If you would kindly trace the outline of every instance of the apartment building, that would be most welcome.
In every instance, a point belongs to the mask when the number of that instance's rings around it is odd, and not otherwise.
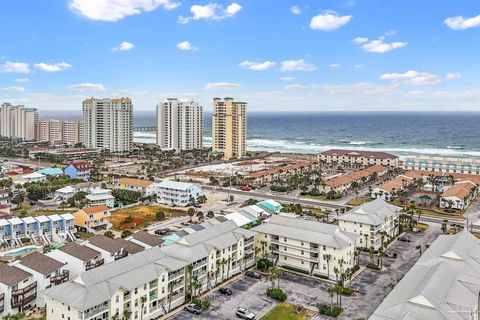
[[[237,102],[232,98],[227,97],[222,100],[221,98],[214,98],[213,101],[212,128],[212,151],[222,153],[225,160],[231,159],[233,158],[240,159],[246,155],[247,121],[247,102]]]
[[[460,210],[466,209],[470,204],[473,199],[477,196],[478,192],[478,186],[474,182],[470,181],[463,181],[456,183],[446,189],[441,195],[439,204],[440,208],[444,208]]]
[[[128,178],[123,178],[118,181],[118,182],[115,187],[117,189],[122,189],[139,192],[142,196],[146,197],[154,195],[156,192],[156,185],[153,181],[149,181],[140,179]]]
[[[202,188],[194,184],[182,182],[173,181],[169,180],[165,180],[157,184],[157,202],[171,206],[179,206],[184,207],[190,205],[188,204],[196,203],[203,194]]]
[[[378,249],[382,247],[382,242],[385,243],[389,237],[396,237],[399,232],[398,222],[401,208],[387,203],[380,198],[363,204],[350,210],[344,214],[336,218],[339,223],[339,228],[344,231],[355,234],[360,236],[357,243],[357,246]]]
[[[79,274],[89,270],[100,266],[104,264],[105,262],[100,252],[85,245],[82,245],[76,242],[69,242],[59,249],[51,251],[46,255],[60,262],[63,262],[70,275],[70,279],[74,279]]]
[[[335,225],[303,220],[297,218],[278,215],[278,216],[273,215],[267,222],[250,229],[255,232],[255,246],[260,249],[261,255],[265,254],[273,258],[276,265],[301,270],[311,275],[324,276],[335,280],[334,268],[341,270],[354,267],[354,251],[356,243],[360,236],[351,232],[345,231]]]
[[[37,297],[37,284],[32,274],[15,266],[11,266],[6,264],[0,263],[0,316],[5,316],[17,313],[29,306],[33,306]]]
[[[25,238],[29,238],[33,243],[40,242],[51,244],[52,241],[57,242],[64,242],[68,240],[75,240],[75,235],[76,229],[74,226],[74,218],[71,214],[67,214],[30,217],[20,218],[0,219],[0,244],[4,244],[13,246],[22,244],[21,239]]]
[[[478,320],[479,308],[480,278],[480,240],[466,230],[453,235],[440,235],[428,248],[413,266],[401,279],[369,318],[371,320],[406,320],[415,319],[420,320],[443,319],[467,319]]]
[[[253,252],[254,234],[250,231],[238,228],[232,221],[213,225],[183,238],[177,243],[163,247],[156,246],[113,262],[82,273],[74,280],[44,291],[47,301],[47,319],[81,319],[85,320],[102,319],[109,319],[116,315],[123,317],[127,312],[131,314],[132,319],[152,319],[167,313],[185,302],[185,295],[189,290],[188,285],[193,276],[200,284],[200,292],[205,291],[253,264]],[[78,297],[89,297],[86,299],[78,299]],[[140,303],[144,298],[146,303]]]
[[[416,183],[422,179],[422,175],[414,171],[411,171],[404,174],[397,176],[391,180],[376,187],[372,189],[371,198],[375,199],[380,197],[386,201],[392,201],[396,196],[400,192],[411,187]]]
[[[133,108],[131,98],[127,98],[111,99],[101,99],[89,98],[83,101],[83,109],[84,143],[85,147],[90,148],[110,150],[112,152],[125,152],[131,149],[133,141]]]
[[[157,126],[157,144],[163,149],[171,149],[179,152],[183,150],[203,149],[203,108],[198,102],[191,100],[179,100],[175,98],[170,98],[165,101],[158,104],[156,108]]]
[[[323,152],[318,155],[318,160],[330,165],[341,165],[349,167],[357,168],[366,166],[379,165],[390,167],[400,167],[400,162],[399,157],[388,153],[375,151],[346,150],[338,149],[332,149]]]
[[[315,162],[299,162],[273,168],[252,172],[245,176],[244,180],[247,184],[258,185],[272,182],[279,179],[286,179],[292,176],[309,172],[315,170],[319,168],[319,164]]]
[[[38,141],[44,141],[49,142],[53,145],[62,145],[60,144],[74,145],[82,142],[83,138],[83,125],[82,121],[65,121],[53,119],[49,119],[45,120],[39,120],[39,126]]]
[[[11,138],[16,138],[24,140],[38,140],[38,113],[36,108],[27,108],[21,105],[15,106],[8,103],[5,103],[0,106],[0,136]]]
[[[113,226],[110,222],[111,213],[109,207],[105,205],[99,205],[81,209],[73,214],[74,218],[74,223],[77,228],[84,231],[89,232],[95,232],[99,230],[108,230]]]
[[[358,184],[362,184],[368,181],[375,176],[378,178],[384,175],[388,172],[388,168],[382,165],[375,165],[361,170],[349,173],[345,175],[328,180],[319,189],[323,192],[327,193],[333,191],[339,193],[343,193],[348,192],[351,188],[353,182],[357,182]]]
[[[480,175],[480,160],[471,158],[462,158],[434,156],[418,155],[412,155],[410,156],[405,156],[402,160],[404,168],[408,170],[421,170],[435,172],[455,173],[460,174]]]
[[[69,121],[63,121],[63,127],[62,125],[63,130],[62,134],[63,144],[71,145],[75,145],[83,142],[84,133],[83,128],[83,121],[81,120],[73,120]]]

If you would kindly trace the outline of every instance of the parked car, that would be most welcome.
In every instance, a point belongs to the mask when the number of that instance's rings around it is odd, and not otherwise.
[[[168,228],[163,228],[165,229],[159,229],[155,230],[155,234],[160,235],[166,235],[170,233],[172,231]]]
[[[402,236],[397,239],[400,241],[405,242],[409,242],[411,241],[409,236]]]
[[[252,189],[251,188],[247,186],[245,186],[241,187],[241,190],[244,191],[251,191]]]
[[[196,315],[200,315],[202,312],[202,308],[197,305],[192,303],[185,306],[184,310],[185,310],[189,312]]]
[[[233,294],[232,290],[228,288],[222,287],[219,291],[221,294],[229,296]]]
[[[248,271],[247,273],[246,271],[246,276],[252,278],[257,279],[261,279],[261,278],[260,274],[257,273],[252,271]]]
[[[248,309],[240,307],[238,307],[236,311],[236,315],[241,318],[244,319],[251,320],[255,319],[255,314],[248,310]]]

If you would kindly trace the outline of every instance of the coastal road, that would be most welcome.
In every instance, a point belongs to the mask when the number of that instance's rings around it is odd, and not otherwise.
[[[336,209],[347,209],[352,208],[345,205],[341,205],[323,202],[312,200],[304,199],[296,197],[292,197],[281,195],[275,195],[267,193],[255,191],[255,190],[248,191],[244,191],[232,188],[232,189],[220,187],[206,185],[202,185],[202,188],[208,190],[215,192],[219,192],[228,193],[244,196],[252,198],[269,199],[278,201],[299,203],[306,206],[317,207],[326,209],[332,211]]]

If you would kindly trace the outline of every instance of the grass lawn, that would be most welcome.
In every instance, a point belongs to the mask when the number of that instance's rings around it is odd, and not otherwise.
[[[12,204],[12,208],[16,208],[12,210],[15,212],[25,209],[26,210],[27,210],[31,208],[31,205],[26,203],[22,203],[20,207],[20,208],[17,209],[15,204]]]
[[[315,209],[316,208],[312,209],[309,209],[309,211],[310,211],[316,215],[324,216],[329,214],[328,213],[321,210],[319,209]]]
[[[473,233],[474,236],[478,238],[480,238],[480,233]]]
[[[355,198],[348,201],[346,204],[352,206],[357,206],[367,202],[369,202],[373,200],[371,197],[358,197],[360,198]]]
[[[311,318],[315,313],[314,311],[307,309],[303,309],[300,313],[296,313],[296,305],[287,302],[283,302],[278,305],[267,314],[260,319],[263,320],[306,320]]]
[[[94,234],[93,233],[83,232],[77,231],[76,234],[77,237],[83,240],[86,240],[94,236]]]
[[[422,214],[429,216],[440,217],[446,219],[452,218],[455,219],[463,219],[464,217],[464,212],[462,211],[458,211],[458,214],[452,214],[441,212],[435,210],[425,209],[420,209],[422,210]]]
[[[326,200],[326,196],[324,195],[315,196],[307,195],[300,195],[300,198],[304,198],[318,200]]]
[[[165,208],[156,206],[146,205],[140,205],[132,207],[113,211],[110,220],[115,230],[136,229],[142,229],[155,222],[155,215],[157,211],[161,210],[165,213],[165,217],[168,218],[177,217],[186,215],[186,211],[178,209]],[[132,218],[130,222],[128,222],[128,216]]]

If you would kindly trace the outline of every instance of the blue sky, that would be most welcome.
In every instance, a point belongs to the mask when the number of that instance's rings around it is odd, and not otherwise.
[[[458,110],[480,110],[480,1],[386,0],[288,1],[256,0],[214,1],[152,0],[13,0],[0,2],[0,101],[47,109],[80,111],[82,99],[88,96],[103,97],[131,96],[136,110],[153,110],[157,103],[168,97],[190,98],[197,99],[209,110],[212,96],[231,96],[248,102],[251,111],[271,111],[428,110],[435,111]]]

